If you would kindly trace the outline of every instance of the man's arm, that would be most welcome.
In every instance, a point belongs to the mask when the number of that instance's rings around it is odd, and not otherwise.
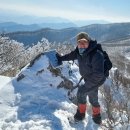
[[[63,56],[57,55],[58,60],[61,61],[68,61],[77,59],[77,55],[76,48],[74,51],[70,52],[70,53]]]

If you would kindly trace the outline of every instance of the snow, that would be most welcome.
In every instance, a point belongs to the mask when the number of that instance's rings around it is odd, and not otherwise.
[[[12,78],[4,76],[0,76],[0,89],[8,83]]]
[[[127,54],[126,57],[129,61],[130,59],[130,54]]]
[[[0,130],[101,130],[101,128],[95,125],[92,120],[91,117],[91,113],[86,113],[86,117],[84,121],[80,122],[77,124],[70,124],[68,120],[68,117],[74,117],[72,116],[76,113],[77,106],[70,102],[67,97],[67,90],[63,88],[62,88],[57,89],[57,87],[63,80],[64,79],[59,76],[55,75],[50,71],[49,66],[50,65],[47,57],[43,55],[30,67],[29,68],[30,63],[24,68],[21,71],[17,76],[12,79],[7,77],[0,76],[0,82],[2,87],[0,87]],[[69,65],[69,68],[67,63],[65,62],[63,66],[60,67],[61,71],[61,75],[62,74],[67,78],[71,80],[75,84],[80,78],[80,76],[78,72],[78,67],[75,66],[77,65]],[[20,74],[23,74],[25,77],[17,82],[17,79]],[[73,74],[69,74],[71,68],[73,72]]]

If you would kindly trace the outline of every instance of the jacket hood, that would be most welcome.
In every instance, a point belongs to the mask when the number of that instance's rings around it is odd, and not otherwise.
[[[86,53],[88,54],[89,53],[97,48],[97,41],[95,40],[96,41],[91,40],[89,44],[89,46]]]

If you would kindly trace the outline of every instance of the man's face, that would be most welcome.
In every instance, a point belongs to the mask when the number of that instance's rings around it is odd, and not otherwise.
[[[85,39],[80,39],[79,41],[78,39],[77,45],[78,43],[78,48],[88,48],[89,46],[89,41]]]

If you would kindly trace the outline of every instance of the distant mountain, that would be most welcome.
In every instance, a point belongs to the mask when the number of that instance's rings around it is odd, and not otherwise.
[[[49,17],[51,16],[47,17],[40,17],[28,15],[24,15],[19,13],[19,14],[15,12],[9,11],[7,11],[0,9],[0,32],[7,32],[24,31],[32,31],[37,30],[43,28],[45,28],[60,29],[72,27],[74,27],[78,26],[71,21],[67,19],[59,17]]]
[[[77,27],[77,25],[71,22],[65,23],[66,22],[63,22],[59,23],[45,23],[37,24],[43,28],[47,28],[56,29],[61,29],[73,27]]]
[[[130,46],[130,35],[128,35],[128,36],[116,39],[105,41],[104,40],[101,44],[105,45],[106,46],[111,46],[109,47],[114,46]]]
[[[20,31],[32,31],[37,30],[43,28],[36,24],[27,25],[19,24],[12,22],[3,22],[5,23],[0,23],[0,32],[2,33],[6,33]]]
[[[0,32],[2,33],[6,33],[20,31],[33,31],[38,30],[42,28],[48,28],[46,27],[50,28],[55,29],[60,29],[72,27],[76,27],[76,25],[72,23],[48,23],[34,24],[27,25],[19,24],[12,22],[3,22],[5,23],[0,23]]]
[[[16,40],[20,42],[22,42],[26,45],[28,45],[32,43],[36,43],[42,39],[43,37],[47,38],[50,42],[60,42],[69,41],[70,43],[74,43],[76,42],[75,39],[76,34],[82,31],[89,33],[90,36],[95,39],[99,42],[107,41],[111,40],[118,39],[125,37],[130,37],[130,23],[116,23],[112,24],[95,24],[82,27],[76,27],[63,29],[57,30],[59,29],[51,29],[47,28],[36,31],[30,32],[21,32],[9,33],[5,35],[8,36],[12,39]]]
[[[23,31],[33,31],[37,29],[38,31],[39,27],[44,28],[60,29],[72,27],[79,27],[88,25],[93,24],[104,24],[109,23],[109,22],[102,20],[83,20],[71,21],[65,18],[57,17],[44,17],[46,16],[40,17],[28,15],[24,15],[13,11],[8,11],[7,9],[7,11],[0,9],[0,23],[6,23],[6,27],[5,25],[3,29],[0,25],[0,32],[4,32],[4,31],[8,32]],[[19,25],[14,26],[13,25],[14,29],[10,26],[9,27],[7,23],[11,23],[10,22],[16,23]],[[27,26],[28,24],[29,26],[29,27]]]
[[[70,23],[71,21],[67,19],[59,17],[49,17],[51,16],[47,17],[43,17],[45,16],[41,17],[33,16],[29,15],[25,15],[12,11],[8,11],[7,9],[7,11],[0,9],[0,20],[1,24],[3,22],[11,22],[9,21],[14,22],[20,24],[28,25],[33,24],[49,23]]]
[[[76,21],[72,21],[79,27],[93,24],[106,24],[110,23],[110,22],[103,20],[78,20]]]

